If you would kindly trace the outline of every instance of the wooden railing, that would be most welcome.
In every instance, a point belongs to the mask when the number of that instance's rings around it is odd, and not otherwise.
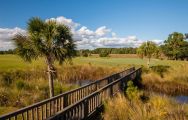
[[[111,83],[112,83],[118,79],[123,78],[136,70],[135,69],[134,67],[131,68],[123,71],[109,76],[99,80],[93,82],[87,85],[81,87],[64,93],[54,97],[37,103],[24,108],[18,110],[14,112],[1,116],[0,115],[0,120],[6,120],[6,119],[10,120],[14,119],[12,120],[41,120],[49,118],[52,116],[57,115],[57,113],[65,110],[71,106],[72,105],[74,105],[84,98],[89,96],[91,95],[100,89]]]
[[[119,92],[124,90],[121,88],[125,88],[126,86],[127,81],[132,80],[134,80],[140,77],[141,73],[141,68],[131,72],[125,76],[116,80],[101,88],[89,95],[80,100],[73,104],[67,107],[53,116],[47,119],[50,120],[79,120],[86,119],[91,120],[91,116],[102,106],[103,102],[104,101],[110,98]]]

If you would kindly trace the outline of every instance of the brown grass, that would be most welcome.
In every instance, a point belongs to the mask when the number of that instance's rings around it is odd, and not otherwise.
[[[188,114],[185,108],[185,105],[179,105],[170,99],[165,96],[151,95],[149,101],[145,103],[144,103],[140,100],[134,100],[130,101],[123,96],[122,95],[118,95],[117,97],[107,102],[105,106],[104,119],[105,120],[184,120],[188,119]]]
[[[158,73],[150,70],[148,73],[143,73],[142,76],[142,82],[144,86],[147,90],[152,91],[163,93],[171,95],[188,95],[188,65],[186,64],[180,65],[182,64],[178,65],[180,66],[174,67],[169,68],[167,72],[163,73],[164,74],[162,78]]]
[[[12,109],[9,108],[21,108],[48,98],[49,98],[48,79],[46,75],[45,69],[39,68],[41,69],[37,69],[31,68],[33,69],[24,70],[20,70],[16,69],[12,71],[5,71],[0,73],[0,104],[1,108],[4,108],[4,110],[0,109],[0,113],[6,113],[2,111],[5,111],[10,112],[15,109],[10,110]],[[70,65],[58,66],[57,70],[58,74],[57,78],[54,82],[55,95],[57,95],[69,90],[73,89],[79,86],[74,82],[78,81],[83,80],[92,80],[90,79],[96,80],[104,77],[120,70],[120,69],[115,68],[111,67],[100,67],[94,66],[90,64],[85,64],[83,65]]]

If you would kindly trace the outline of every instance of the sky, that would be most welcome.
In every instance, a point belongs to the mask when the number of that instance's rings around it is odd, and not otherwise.
[[[60,23],[64,24],[70,27],[78,49],[92,49],[100,47],[137,47],[143,42],[148,40],[156,42],[157,44],[161,44],[168,36],[170,33],[175,32],[188,33],[188,0],[52,0],[1,0],[0,9],[0,50],[5,50],[9,49],[14,48],[14,43],[10,40],[15,34],[20,33],[26,34],[27,28],[27,21],[32,17],[39,17],[46,21],[50,19],[55,20]]]

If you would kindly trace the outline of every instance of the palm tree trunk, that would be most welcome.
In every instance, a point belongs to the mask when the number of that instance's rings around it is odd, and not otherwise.
[[[53,73],[51,69],[51,65],[48,65],[48,74],[49,84],[50,98],[54,96],[54,88],[53,77]]]
[[[149,69],[150,65],[150,58],[148,58],[147,66]]]
[[[53,83],[54,79],[54,74],[55,70],[53,64],[52,65],[52,60],[50,56],[49,55],[46,59],[46,62],[48,66],[48,72],[47,70],[49,82],[49,86],[50,98],[54,96],[54,81]]]

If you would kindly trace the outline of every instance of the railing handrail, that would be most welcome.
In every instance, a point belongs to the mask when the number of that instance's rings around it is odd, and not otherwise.
[[[28,110],[28,109],[32,109],[36,107],[40,107],[39,106],[54,100],[55,99],[63,96],[73,92],[77,91],[81,89],[92,85],[99,82],[107,79],[114,75],[123,73],[124,72],[135,68],[133,67],[130,68],[125,70],[124,70],[120,72],[115,73],[111,75],[109,75],[101,79],[97,80],[96,80],[88,84],[72,90],[65,92],[59,95],[55,96],[51,98],[49,98],[39,102],[33,104],[17,110],[13,112],[0,116],[0,120],[1,118],[5,118],[5,119],[10,117],[16,114],[20,114]]]
[[[64,112],[79,104],[83,102],[87,99],[95,95],[96,94],[100,94],[100,90],[101,91],[116,83],[120,81],[126,77],[132,75],[132,74],[137,72],[137,71],[141,69],[141,68],[142,67],[138,68],[135,70],[129,73],[125,76],[114,81],[108,84],[94,92],[89,95],[85,97],[80,100],[79,100],[73,104],[68,106],[64,109],[63,110],[58,112],[54,115],[48,118],[47,120],[50,120],[58,116]]]

